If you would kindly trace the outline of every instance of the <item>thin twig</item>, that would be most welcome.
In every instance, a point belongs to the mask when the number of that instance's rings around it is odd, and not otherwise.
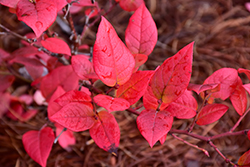
[[[203,151],[205,155],[209,157],[210,157],[210,156],[207,150],[204,149],[199,147],[196,145],[192,144],[181,138],[172,133],[170,133],[172,136],[178,140],[179,140],[190,146],[202,151],[202,153]]]
[[[205,96],[205,97],[202,103],[202,104],[198,110],[197,109],[196,115],[189,127],[187,131],[190,132],[192,132],[193,128],[195,124],[199,114],[204,106],[207,104],[207,100],[209,99],[210,95],[209,95]]]
[[[140,112],[132,108],[129,108],[125,110],[127,111],[134,114],[138,116],[140,115]]]
[[[250,107],[239,119],[236,123],[230,130],[230,132],[233,132],[238,126],[242,120],[248,113],[250,111]]]
[[[116,3],[112,4],[108,11],[106,12],[102,15],[101,15],[101,11],[100,10],[99,14],[95,20],[91,23],[90,24],[88,23],[89,19],[86,20],[83,30],[81,35],[81,39],[83,37],[87,29],[91,27],[97,22],[100,20],[101,16],[104,16],[105,16],[111,12],[114,7],[118,4],[118,2],[114,2]]]
[[[238,166],[232,162],[232,161],[225,157],[223,153],[214,145],[212,141],[210,141],[208,142],[210,146],[214,148],[217,153],[224,159],[226,163],[229,163],[234,166]]]
[[[71,38],[70,38],[73,43],[72,52],[73,56],[74,55],[78,54],[78,48],[80,44],[80,41],[78,36],[79,36],[76,31],[73,20],[71,13],[69,11],[71,5],[69,4],[68,3],[67,7],[65,7],[63,11],[65,16],[63,17],[68,21],[72,34]]]

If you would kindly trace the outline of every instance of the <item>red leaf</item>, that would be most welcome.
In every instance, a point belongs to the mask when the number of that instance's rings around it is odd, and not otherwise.
[[[47,54],[38,50],[39,49],[32,46],[25,46],[27,47],[23,47],[19,49],[18,49],[11,53],[11,56],[15,58],[18,57],[22,57],[19,59],[23,58],[23,57],[36,59],[40,61],[41,59],[45,62],[47,62],[51,56],[50,56]]]
[[[128,81],[117,89],[116,96],[127,100],[131,105],[135,103],[142,97],[145,92],[147,88],[148,83],[150,79],[150,78],[154,72],[155,71],[138,71],[132,75],[129,81]]]
[[[195,98],[193,97],[191,92],[186,90],[179,98],[171,103],[170,104],[165,110],[166,111],[170,113],[171,113],[171,115],[176,117],[180,119],[189,119],[195,116],[196,114],[196,110],[198,105]]]
[[[144,137],[148,142],[151,147],[153,147],[154,144],[168,133],[172,126],[173,121],[173,117],[167,112],[163,111],[149,110],[143,110],[137,118],[137,125],[139,130]]]
[[[73,55],[71,61],[73,69],[78,76],[82,79],[85,79],[86,78],[86,74],[89,74],[94,72],[93,68],[93,64],[84,56],[80,55],[75,55],[74,57]]]
[[[69,103],[74,102],[91,102],[92,100],[89,94],[88,94],[84,92],[75,90],[70,90],[72,91],[67,92],[55,100],[55,102],[59,104],[61,106],[63,106]]]
[[[133,55],[135,59],[135,65],[134,69],[136,70],[134,70],[135,72],[138,68],[139,67],[145,63],[147,61],[148,57],[147,55],[141,54],[135,54]]]
[[[238,71],[240,73],[245,73],[250,81],[250,70],[241,68],[239,68]]]
[[[60,39],[56,38],[48,38],[46,39],[41,41],[42,46],[48,50],[52,52],[57,53],[69,55],[71,55],[71,51],[67,43]]]
[[[93,127],[91,127],[89,131],[90,135],[97,145],[101,148],[113,154],[117,155],[117,148],[119,144],[120,138],[120,132],[118,124],[114,116],[111,114],[105,111],[102,111],[98,113],[98,119],[96,122]]]
[[[77,88],[78,86],[78,78],[76,74],[74,72],[71,65],[67,65],[69,66],[62,66],[55,69],[50,73],[43,78],[41,82],[40,89],[43,95],[46,99],[46,100],[50,100],[49,99],[59,85],[66,91],[69,91]]]
[[[5,90],[11,86],[15,79],[16,78],[12,75],[0,75],[0,92],[4,92]]]
[[[85,15],[88,16],[89,19],[94,17],[98,15],[99,13],[97,8],[87,8],[89,9],[85,10]]]
[[[67,5],[67,1],[65,0],[56,0],[57,10],[58,11],[62,9],[63,7]]]
[[[95,71],[98,76],[102,81],[105,84],[109,86],[113,86],[117,84],[122,85],[129,80],[132,74],[135,65],[135,61],[133,56],[120,39],[117,35],[114,29],[110,23],[103,17],[102,16],[102,20],[100,24],[98,29],[96,41],[94,46],[93,57],[93,63]]]
[[[35,2],[31,2],[27,0],[20,0],[17,5],[16,12],[18,19],[19,20],[25,22],[28,26],[32,28],[38,38],[55,20],[57,15],[57,3],[56,5],[55,1],[47,0],[38,0]]]
[[[5,5],[3,6],[7,6],[11,8],[16,8],[16,6],[19,1],[20,0],[0,0],[0,4]]]
[[[238,82],[236,88],[232,94],[231,93],[230,99],[236,111],[239,115],[243,115],[246,110],[247,104],[247,98],[246,93],[241,80],[239,76],[238,78]]]
[[[122,9],[131,12],[129,11],[134,11],[139,8],[143,3],[144,5],[144,0],[120,0],[119,3],[119,4]]]
[[[201,94],[199,93],[209,90],[213,91],[211,90],[216,89],[217,89],[217,87],[221,85],[217,84],[205,84],[201,85],[197,84],[190,84],[192,83],[189,84],[187,89],[189,90],[193,90],[194,91],[198,94]]]
[[[73,131],[77,132],[86,130],[90,128],[94,125],[95,121],[94,113],[91,107],[82,103],[75,102],[71,102],[64,106],[57,112],[53,115],[51,116],[51,120],[56,122],[65,127]]]
[[[249,150],[243,154],[239,159],[238,161],[238,165],[240,165],[241,167],[241,165],[245,167],[249,167],[250,165],[250,150]]]
[[[70,151],[73,149],[69,146],[71,145],[74,145],[76,142],[76,140],[73,134],[73,132],[67,129],[67,130],[62,133],[59,138],[58,141],[61,147],[68,151]],[[61,133],[64,128],[65,127],[63,127],[58,124],[56,124],[56,136],[57,136]]]
[[[46,127],[38,131],[29,131],[24,134],[22,138],[22,141],[25,149],[31,158],[43,167],[45,167],[47,162],[48,157],[52,148],[53,143],[55,139],[55,137],[53,131],[50,127]]]
[[[157,41],[157,28],[153,19],[150,13],[146,7],[144,3],[135,11],[135,12],[131,17],[129,21],[129,23],[125,32],[125,38],[126,44],[128,48],[132,53],[133,54],[143,54],[148,56],[151,53],[155,46]]]
[[[167,134],[165,135],[159,139],[160,143],[163,145],[166,140],[167,136]]]
[[[183,48],[177,53],[173,56],[164,61],[164,63],[157,69],[156,70],[150,81],[149,89],[152,89],[152,91],[154,95],[158,100],[162,100],[164,103],[168,104],[175,100],[180,96],[183,94],[187,87],[190,80],[192,69],[193,42]]]
[[[158,107],[161,101],[156,98],[153,93],[151,88],[148,86],[146,91],[145,92],[143,96],[143,104],[145,108],[145,109],[149,110],[150,109],[156,110]],[[161,103],[161,104],[159,109],[162,110],[163,110],[170,104],[166,103]]]
[[[221,104],[217,104],[213,103],[215,104],[209,104],[204,107],[203,107],[198,116],[197,119],[196,123],[199,125],[205,125],[210,124],[218,120],[225,114],[229,107],[225,105]]]
[[[227,99],[233,92],[235,89],[236,88],[238,75],[237,70],[236,70],[232,68],[222,68],[216,71],[204,81],[203,85],[206,84],[220,84],[220,89],[218,92],[212,93],[212,97],[216,98],[220,98],[223,100]]]
[[[29,109],[31,110],[28,110],[24,113],[21,115],[21,119],[22,117],[21,121],[28,121],[29,120],[37,114],[38,110],[34,109]]]
[[[44,69],[44,65],[36,58],[34,58],[18,56],[19,57],[16,57],[10,61],[11,63],[14,62],[22,64],[26,67],[25,68],[33,80],[35,80],[41,77],[43,73]]]
[[[94,100],[97,104],[98,105],[105,108],[106,109],[110,112],[115,111],[121,111],[126,109],[129,108],[130,104],[127,100],[120,98],[114,98],[110,96],[99,94],[94,97]]]
[[[65,90],[60,86],[59,85],[51,97],[49,101],[48,108],[47,110],[49,119],[51,120],[51,116],[53,115],[63,107],[54,101],[56,100],[56,99],[65,93]]]

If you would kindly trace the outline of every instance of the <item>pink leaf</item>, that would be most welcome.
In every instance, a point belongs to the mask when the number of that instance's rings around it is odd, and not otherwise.
[[[144,0],[120,0],[119,3],[120,7],[124,10],[129,11],[134,11],[139,8],[143,3],[144,5]]]
[[[47,75],[42,79],[40,89],[43,95],[46,99],[46,100],[50,100],[49,99],[59,85],[66,91],[68,91],[76,89],[78,86],[78,78],[76,74],[74,72],[71,65],[67,65],[69,66],[62,66],[55,69],[50,73]]]
[[[242,166],[243,167],[249,167],[250,165],[250,150],[249,150],[243,154],[239,159],[238,161],[238,165]]]
[[[212,93],[212,97],[216,98],[220,98],[223,100],[227,99],[233,92],[235,89],[236,88],[238,75],[237,70],[236,70],[232,68],[222,68],[216,71],[204,81],[203,85],[208,84],[220,84],[220,89],[218,92]]]
[[[147,110],[143,110],[137,118],[137,125],[139,130],[143,136],[148,142],[151,147],[159,140],[168,133],[172,126],[173,120],[173,116],[172,116],[167,112],[163,111]]]
[[[73,131],[77,132],[86,130],[90,128],[94,125],[95,121],[94,113],[91,107],[82,103],[75,102],[71,102],[64,106],[57,112],[53,115],[51,116],[51,120],[56,122],[65,127]]]
[[[41,41],[42,46],[48,50],[52,52],[57,53],[69,55],[71,55],[71,51],[67,43],[62,40],[58,38],[48,38],[46,39]]]
[[[106,109],[110,112],[115,111],[121,111],[126,109],[129,108],[130,104],[127,100],[120,98],[114,98],[110,96],[99,94],[94,97],[94,100],[97,104],[98,105],[105,108]]]
[[[189,119],[195,116],[196,114],[196,110],[198,105],[195,98],[193,97],[191,92],[186,90],[180,97],[171,103],[170,104],[165,110],[166,111],[170,113],[174,116],[180,119]]]
[[[39,105],[46,105],[47,104],[45,99],[42,95],[41,91],[40,90],[36,90],[36,91],[33,96],[34,101]]]
[[[16,6],[19,1],[20,0],[0,0],[0,4],[5,5],[3,6],[7,6],[11,8],[16,8]]]
[[[148,83],[154,71],[138,71],[132,75],[129,81],[128,81],[117,89],[116,96],[127,100],[131,105],[135,103],[142,97],[145,92],[147,88]]]
[[[244,84],[243,86],[246,91],[250,94],[250,84]]]
[[[225,105],[221,104],[217,104],[213,103],[215,104],[209,104],[204,107],[203,107],[198,116],[196,123],[199,125],[205,125],[210,124],[218,120],[225,114],[229,107]]]
[[[28,26],[32,28],[38,38],[55,20],[57,15],[57,3],[56,5],[55,1],[47,0],[37,0],[36,2],[32,2],[27,0],[20,0],[17,5],[16,12],[18,19],[19,20],[25,22]]]
[[[98,76],[102,81],[105,84],[109,86],[122,85],[129,80],[132,74],[135,65],[135,61],[133,56],[120,39],[117,35],[114,29],[110,23],[103,17],[102,16],[102,20],[100,24],[98,29],[96,41],[94,45],[93,58],[93,63],[95,71]]]
[[[168,104],[175,100],[180,96],[183,94],[187,87],[190,80],[192,69],[193,47],[193,42],[183,48],[177,53],[173,56],[165,60],[163,64],[156,70],[150,81],[150,84],[148,89],[152,89],[152,92],[154,95],[158,100],[162,100],[164,103]]]
[[[97,145],[104,150],[116,155],[117,155],[117,148],[119,144],[120,138],[120,132],[118,124],[114,116],[111,114],[105,111],[102,111],[98,113],[98,119],[94,125],[89,131],[90,135]]]
[[[246,93],[241,80],[239,76],[238,78],[238,82],[236,88],[232,94],[231,93],[230,99],[236,111],[239,115],[243,115],[246,110],[247,104],[247,98]]]
[[[73,149],[69,146],[71,145],[74,145],[76,142],[76,140],[73,134],[73,132],[67,129],[67,130],[62,133],[59,138],[58,141],[61,147],[68,151],[70,151]],[[64,128],[58,124],[56,124],[56,136],[57,136],[61,133]]]
[[[61,106],[63,106],[69,103],[74,102],[90,102],[92,101],[91,97],[87,93],[80,91],[74,90],[70,90],[72,91],[67,92],[55,100],[55,102],[59,104]]]
[[[26,151],[32,159],[42,166],[42,167],[46,167],[47,160],[49,155],[52,148],[53,143],[55,138],[53,131],[50,127],[46,127],[38,131],[29,131],[24,134],[22,138],[22,140],[24,147]]]
[[[125,32],[125,38],[126,44],[128,48],[132,53],[133,54],[143,54],[148,56],[151,53],[155,46],[157,41],[157,28],[153,19],[150,13],[146,7],[144,3],[135,11],[135,12],[131,17],[127,28]]]
[[[250,2],[246,2],[248,3],[245,3],[245,7],[250,13]]]
[[[82,79],[85,79],[87,74],[93,73],[94,72],[93,65],[85,56],[77,55],[74,56],[73,55],[71,61],[73,69],[78,76]]]

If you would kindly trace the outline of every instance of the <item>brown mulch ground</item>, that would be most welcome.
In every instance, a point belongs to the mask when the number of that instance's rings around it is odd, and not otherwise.
[[[215,71],[223,67],[242,68],[250,69],[250,13],[244,7],[245,0],[145,0],[146,4],[152,15],[156,23],[158,30],[158,42],[143,69],[154,69],[159,65],[167,58],[175,54],[178,50],[192,41],[195,41],[193,68],[191,83],[203,83],[204,80]],[[75,167],[91,167],[95,166],[128,167],[136,166],[143,167],[149,166],[188,167],[217,167],[229,166],[207,143],[182,135],[177,135],[190,142],[208,150],[210,154],[209,158],[200,151],[178,141],[169,135],[163,146],[158,143],[151,149],[145,139],[140,135],[135,122],[136,116],[126,112],[116,112],[115,116],[119,124],[121,132],[121,138],[117,158],[99,148],[95,144],[91,139],[88,132],[74,133],[78,143],[73,146],[73,152],[68,152],[63,149],[57,144],[54,145],[48,160],[48,166]],[[31,129],[38,129],[47,122],[45,111],[42,111],[29,121],[24,123],[10,120],[4,117],[0,122],[0,167],[8,167],[12,166],[21,167],[30,167],[39,166],[25,153],[21,140],[22,134]],[[213,141],[223,154],[233,162],[237,162],[239,157],[246,151],[250,149],[250,141],[244,136],[234,136]],[[231,106],[229,111],[222,117],[221,121],[206,126],[196,127],[193,132],[204,135],[216,135],[227,131],[232,127],[239,117],[233,109],[232,105],[227,101],[228,105]],[[120,37],[124,40],[124,33],[131,13],[122,10],[117,5],[106,17],[116,29]],[[16,16],[9,13],[7,8],[0,6],[0,23],[23,35],[31,30],[16,20]],[[11,36],[1,38],[0,47],[12,52],[21,45],[18,40]],[[93,46],[97,25],[90,29],[82,42]],[[173,128],[178,129],[185,129],[192,120],[180,120],[176,119],[173,124]],[[83,14],[72,15],[76,24],[76,28],[80,30],[84,23]],[[236,130],[246,129],[250,127],[250,117],[249,113]],[[67,34],[63,34],[56,23],[52,28],[60,35],[68,38]],[[243,74],[244,83],[248,83],[247,79]],[[104,8],[107,7],[103,1]]]

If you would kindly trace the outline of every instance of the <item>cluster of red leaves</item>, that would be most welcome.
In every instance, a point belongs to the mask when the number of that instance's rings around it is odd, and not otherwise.
[[[239,115],[243,115],[246,110],[247,100],[245,90],[250,93],[250,84],[243,85],[238,73],[244,73],[250,78],[250,71],[245,69],[222,68],[206,79],[202,85],[189,84],[192,72],[193,42],[183,48],[173,56],[167,59],[155,71],[138,71],[139,67],[147,61],[148,56],[155,47],[157,40],[157,29],[155,23],[143,1],[120,0],[119,3],[122,8],[129,11],[135,11],[131,17],[125,33],[125,45],[118,36],[110,23],[103,16],[99,26],[93,52],[93,63],[85,55],[75,55],[71,57],[71,64],[66,66],[58,62],[56,58],[52,58],[47,54],[32,46],[27,46],[17,50],[10,54],[0,50],[1,57],[0,61],[9,65],[22,64],[33,81],[32,85],[38,87],[48,104],[48,118],[55,123],[57,136],[63,128],[68,128],[59,139],[59,144],[67,150],[71,150],[69,145],[76,143],[72,131],[76,132],[88,130],[95,143],[101,148],[116,155],[120,137],[120,132],[118,124],[111,112],[125,110],[142,98],[144,109],[138,116],[136,121],[139,130],[151,147],[158,141],[163,144],[172,126],[174,117],[181,119],[189,119],[195,117],[196,125],[207,125],[220,119],[228,109],[227,105],[214,103],[215,98],[225,99],[229,98]],[[10,2],[4,0],[0,0],[0,3],[14,9],[19,20],[23,21],[30,26],[38,37],[55,21],[58,11],[70,1],[26,0],[18,0]],[[34,160],[42,166],[46,166],[46,162],[52,147],[55,137],[53,130],[49,127],[45,127],[38,131],[30,131],[25,133],[22,140],[26,151]],[[21,96],[16,99],[4,91],[13,83],[15,77],[10,74],[1,76],[1,93],[5,100],[0,103],[0,115],[5,114],[11,118],[25,121],[32,117],[38,111],[29,109],[25,112],[22,106],[31,102]],[[38,39],[35,43],[49,51],[69,58],[71,51],[68,45],[63,40],[53,37],[44,37],[42,40]],[[91,88],[78,90],[78,80],[85,80],[90,88],[98,78],[107,86],[117,89],[114,97],[108,94],[96,93]],[[197,112],[198,105],[191,91],[197,92],[206,102]],[[250,154],[248,150],[238,161],[239,165],[250,165],[249,158]],[[80,0],[77,6],[95,6],[97,11],[99,10],[97,3],[93,4],[89,1]],[[96,105],[105,108],[97,113]]]

